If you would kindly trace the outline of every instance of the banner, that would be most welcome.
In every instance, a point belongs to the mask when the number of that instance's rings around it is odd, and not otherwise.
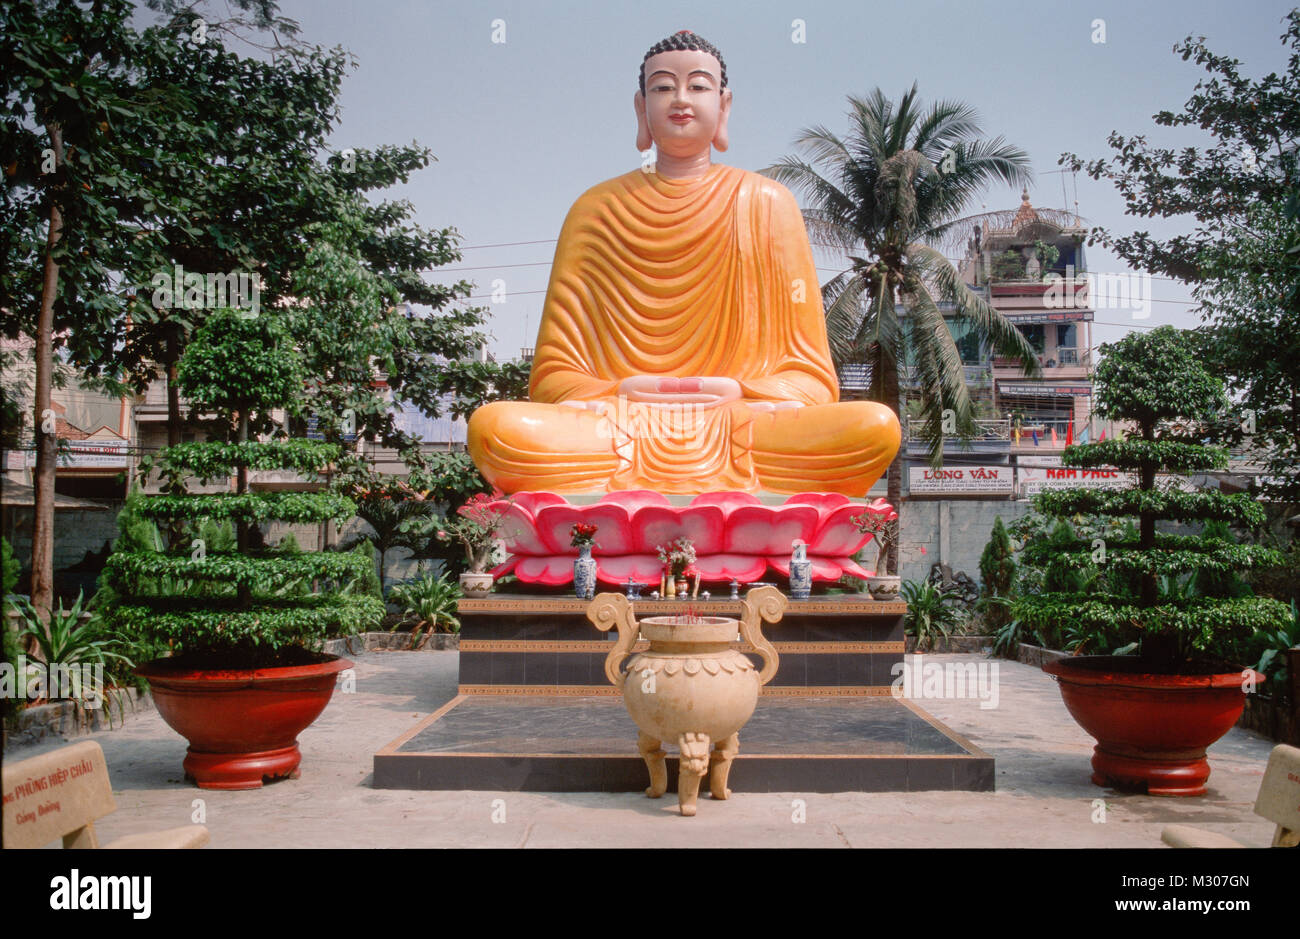
[[[1115,469],[1082,469],[1021,466],[1018,470],[1020,496],[1030,496],[1046,489],[1086,488],[1109,489],[1127,488],[1133,484],[1128,474]]]
[[[1011,495],[1014,488],[1014,474],[1011,466],[999,465],[984,465],[980,466],[951,466],[936,470],[922,466],[909,466],[909,489],[911,495],[935,494],[950,495],[954,494],[971,495]]]

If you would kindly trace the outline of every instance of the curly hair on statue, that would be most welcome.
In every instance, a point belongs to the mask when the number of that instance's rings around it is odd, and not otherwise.
[[[721,68],[720,91],[726,88],[728,83],[726,66],[721,53],[712,43],[688,30],[682,30],[654,44],[645,55],[639,73],[639,86],[641,93],[645,94],[645,81],[644,66],[646,61],[653,56],[661,53],[673,51],[698,51],[713,55],[718,61]]]

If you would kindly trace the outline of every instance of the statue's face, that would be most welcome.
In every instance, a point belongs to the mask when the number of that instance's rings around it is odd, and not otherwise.
[[[721,67],[716,57],[709,53],[685,50],[660,53],[647,60],[643,66],[646,90],[644,100],[638,91],[636,102],[639,119],[643,115],[651,136],[659,151],[677,157],[691,156],[707,150],[718,141],[725,150],[725,128],[733,92],[721,89]]]

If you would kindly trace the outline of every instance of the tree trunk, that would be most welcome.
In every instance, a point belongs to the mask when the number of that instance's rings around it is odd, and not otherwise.
[[[177,378],[177,368],[179,357],[179,344],[177,334],[178,326],[172,325],[168,331],[166,342],[166,366],[168,426],[168,446],[174,446],[182,443],[182,429]]]
[[[54,505],[57,450],[57,427],[51,400],[53,361],[53,307],[58,290],[60,266],[53,256],[62,236],[63,219],[56,192],[51,194],[51,200],[41,299],[33,356],[35,363],[34,420],[33,426],[36,455],[34,478],[34,517],[32,555],[31,601],[43,622],[49,622],[49,609],[53,604],[53,573]],[[63,164],[62,128],[52,123],[48,129],[55,157],[55,173]]]

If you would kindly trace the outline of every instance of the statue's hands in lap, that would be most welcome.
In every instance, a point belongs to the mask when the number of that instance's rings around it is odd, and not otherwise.
[[[742,388],[735,379],[721,376],[695,377],[671,377],[647,375],[636,375],[623,380],[618,387],[618,393],[632,401],[655,404],[674,405],[691,404],[705,409],[742,399]]]

